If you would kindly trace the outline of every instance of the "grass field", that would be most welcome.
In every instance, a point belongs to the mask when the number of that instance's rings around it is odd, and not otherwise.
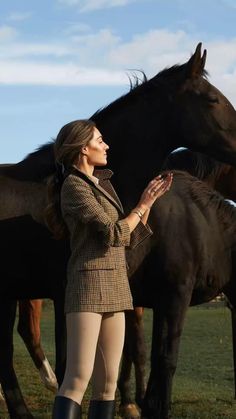
[[[182,340],[177,373],[174,382],[172,416],[176,419],[217,419],[236,418],[236,405],[234,401],[234,386],[232,356],[230,312],[220,304],[189,309]],[[24,396],[33,414],[36,419],[49,419],[54,396],[42,386],[39,377],[23,344],[16,332],[15,337],[15,366]],[[49,360],[53,363],[54,356],[53,333],[53,315],[51,303],[47,302],[43,311],[42,328],[42,339],[44,348]],[[152,314],[151,310],[146,310],[145,314],[146,344],[150,345],[151,334]],[[4,403],[0,403],[0,419],[7,419],[8,417]],[[87,409],[89,392],[84,400],[84,413]],[[147,373],[150,368],[147,364]]]

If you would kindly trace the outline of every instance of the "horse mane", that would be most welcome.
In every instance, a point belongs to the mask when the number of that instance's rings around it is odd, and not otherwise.
[[[198,206],[204,210],[211,208],[215,210],[219,221],[221,223],[227,228],[233,229],[235,232],[236,228],[236,207],[226,200],[224,198],[220,193],[213,189],[204,182],[186,172],[182,171],[178,171],[174,170],[174,179],[179,180],[178,184],[178,188],[183,191],[183,196],[187,197],[190,192],[190,196]]]
[[[134,89],[140,85],[141,85],[147,82],[148,80],[148,79],[144,71],[142,70],[134,70],[131,75],[127,73],[130,85],[130,91],[134,90]],[[142,73],[141,74],[142,78],[139,77],[136,72]]]
[[[113,108],[117,110],[117,108],[122,107],[127,99],[127,98],[130,100],[134,98],[141,93],[142,93],[143,86],[146,86],[150,81],[147,77],[144,71],[140,70],[133,70],[136,71],[131,74],[127,74],[129,82],[130,87],[129,91],[113,101],[109,104],[105,106],[98,109],[89,119],[94,120],[96,123],[96,119],[100,117],[104,112],[110,111],[110,108]],[[135,72],[139,71],[142,75],[142,78],[138,77],[138,76]]]
[[[130,88],[129,92],[122,95],[118,98],[106,106],[101,108],[94,113],[90,118],[96,122],[96,120],[104,115],[112,109],[117,110],[127,104],[127,99],[131,103],[139,97],[139,99],[144,99],[144,104],[145,102],[146,94],[156,88],[160,88],[159,96],[162,96],[162,91],[166,93],[171,89],[171,85],[169,82],[169,78],[174,79],[176,84],[182,82],[185,76],[185,70],[187,66],[187,62],[183,64],[177,64],[165,69],[158,72],[155,76],[150,79],[148,79],[145,73],[141,70],[139,70],[143,76],[142,80],[135,74],[133,74],[134,81],[131,80],[129,75],[130,84]],[[205,77],[207,73],[203,68],[201,76]]]
[[[175,151],[169,154],[162,166],[163,170],[173,169],[178,170],[185,171],[196,177],[201,180],[205,179],[211,176],[215,177],[218,173],[218,172],[222,167],[223,163],[219,162],[212,158],[206,155],[199,152],[194,152],[190,150],[186,149]]]

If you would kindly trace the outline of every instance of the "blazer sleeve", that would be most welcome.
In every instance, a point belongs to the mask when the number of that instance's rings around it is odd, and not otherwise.
[[[149,225],[147,224],[145,225],[141,222],[140,221],[136,228],[132,231],[131,235],[129,248],[132,249],[136,248],[136,247],[153,234],[153,233]]]
[[[90,186],[84,181],[78,178],[75,179],[67,178],[64,182],[61,193],[61,206],[63,215],[71,215],[75,217],[85,224],[91,224],[91,227],[96,231],[101,233],[102,239],[105,245],[117,247],[122,246],[129,246],[131,235],[129,226],[125,220],[120,220],[116,222],[112,221],[109,216],[104,210],[103,206],[99,204]]]
[[[136,228],[132,231],[130,239],[130,243],[129,247],[130,249],[134,249],[146,239],[152,235],[153,233],[151,229],[148,224],[145,225],[140,221]],[[106,181],[106,185],[108,185],[110,193],[112,190],[112,193],[115,197],[120,203],[119,197],[118,197],[114,188],[110,181]]]

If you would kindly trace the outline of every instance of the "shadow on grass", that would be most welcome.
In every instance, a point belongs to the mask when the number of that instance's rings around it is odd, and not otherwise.
[[[221,419],[232,418],[236,417],[236,412],[235,410],[236,404],[234,400],[231,401],[217,398],[213,399],[206,399],[198,398],[192,397],[194,398],[181,398],[173,402],[172,407],[171,413],[173,418],[178,419]]]

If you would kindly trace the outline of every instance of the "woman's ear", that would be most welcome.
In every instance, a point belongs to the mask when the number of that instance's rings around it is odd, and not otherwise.
[[[88,153],[88,151],[87,146],[83,146],[80,151],[82,155],[87,155]]]

